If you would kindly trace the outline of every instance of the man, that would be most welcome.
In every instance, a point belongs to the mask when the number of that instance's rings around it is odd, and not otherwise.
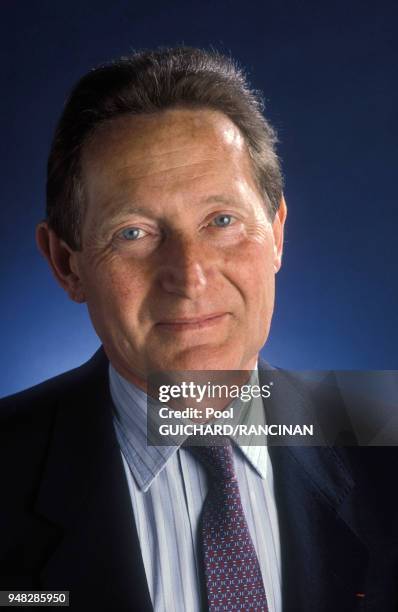
[[[260,447],[255,454],[232,443],[222,461],[231,467],[231,476],[212,482],[218,470],[215,461],[210,472],[189,448],[145,446],[147,378],[155,371],[256,370],[259,351],[268,337],[274,303],[274,281],[281,264],[286,209],[274,132],[261,113],[261,102],[232,62],[214,53],[182,48],[137,54],[89,72],[76,86],[67,103],[56,132],[48,164],[47,217],[37,228],[37,241],[56,278],[72,300],[86,304],[103,347],[86,365],[2,402],[2,482],[6,497],[2,510],[1,587],[8,590],[69,590],[73,610],[235,610],[306,611],[397,610],[396,491],[386,489],[384,466],[391,465],[393,453],[319,447]],[[291,380],[280,406],[300,418],[311,403],[305,387]],[[258,375],[261,382],[272,369],[259,361]],[[339,402],[337,393],[328,396],[335,411]],[[231,487],[230,497],[218,493]],[[235,539],[245,543],[237,551]]]

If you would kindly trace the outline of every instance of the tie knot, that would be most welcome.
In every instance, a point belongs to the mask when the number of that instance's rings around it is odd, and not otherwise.
[[[195,456],[199,459],[206,470],[210,478],[223,481],[233,479],[236,477],[234,467],[232,445],[229,439],[224,439],[222,445],[192,446],[189,439],[182,445],[186,448]]]

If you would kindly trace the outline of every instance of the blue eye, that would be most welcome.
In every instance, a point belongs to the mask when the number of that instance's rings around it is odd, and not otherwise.
[[[132,228],[127,228],[122,231],[121,234],[123,238],[130,241],[137,240],[141,231],[140,229],[135,227],[130,227]]]
[[[229,226],[232,222],[232,215],[229,215],[223,214],[216,217],[215,216],[214,223],[219,227],[225,227]]]

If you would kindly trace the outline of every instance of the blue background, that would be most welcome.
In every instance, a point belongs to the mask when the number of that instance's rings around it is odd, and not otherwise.
[[[0,371],[0,395],[4,395],[33,384],[85,361],[99,344],[89,322],[85,307],[68,301],[37,252],[34,240],[34,224],[44,216],[45,167],[51,136],[65,98],[73,83],[92,66],[138,48],[181,43],[215,48],[231,54],[247,68],[252,84],[264,91],[268,115],[278,131],[286,181],[286,197],[289,209],[284,266],[277,279],[277,304],[271,335],[262,354],[273,364],[293,369],[397,369],[398,319],[397,262],[397,171],[398,45],[397,10],[395,2],[297,2],[173,1],[169,2],[93,1],[1,0],[2,77],[1,114],[2,205],[1,210],[1,315],[2,363]]]

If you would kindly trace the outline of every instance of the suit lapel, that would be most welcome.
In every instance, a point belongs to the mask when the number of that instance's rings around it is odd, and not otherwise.
[[[37,514],[59,528],[62,535],[50,554],[41,572],[41,589],[69,589],[71,604],[78,609],[107,609],[148,611],[152,610],[132,507],[123,465],[112,422],[112,405],[108,385],[107,360],[101,349],[88,364],[77,370],[72,390],[60,402],[46,466],[35,508]]]
[[[284,611],[307,612],[329,611],[350,612],[364,609],[365,599],[360,595],[366,592],[365,580],[368,561],[368,550],[359,533],[354,503],[357,487],[337,448],[333,448],[323,441],[323,446],[293,446],[272,445],[272,439],[268,439],[268,447],[273,469],[275,494],[278,511],[282,561],[282,598]],[[265,405],[268,423],[317,423],[315,407],[303,388],[292,385],[288,377],[284,380],[282,372],[276,372],[275,377],[280,390],[275,395],[275,401]],[[260,381],[267,382],[271,375],[270,368],[260,364]],[[335,404],[336,419],[339,411]],[[320,434],[317,440],[322,441]]]

